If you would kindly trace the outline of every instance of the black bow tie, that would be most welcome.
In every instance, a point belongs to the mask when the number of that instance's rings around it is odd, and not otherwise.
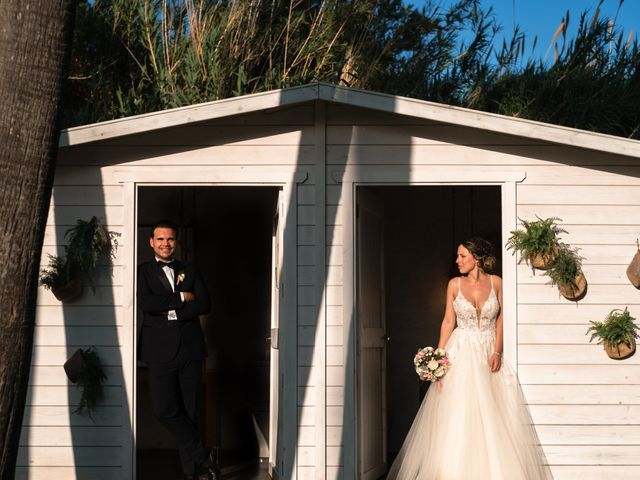
[[[175,269],[175,261],[166,262],[159,260],[157,260],[157,263],[160,268],[167,267],[174,269]]]

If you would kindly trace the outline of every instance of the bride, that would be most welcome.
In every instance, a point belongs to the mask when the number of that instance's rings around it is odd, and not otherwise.
[[[492,245],[485,240],[475,237],[458,246],[456,263],[462,276],[449,280],[444,318],[442,322],[438,347],[445,349],[451,363],[448,373],[429,389],[402,447],[389,472],[386,480],[547,480],[552,478],[530,417],[517,377],[511,368],[502,362],[503,335],[502,284],[500,277],[488,274],[495,264]]]

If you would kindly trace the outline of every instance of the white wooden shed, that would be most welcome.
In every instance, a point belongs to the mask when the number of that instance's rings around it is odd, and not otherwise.
[[[640,234],[640,142],[626,139],[400,97],[321,84],[312,84],[67,129],[62,134],[42,263],[64,243],[64,232],[78,220],[97,216],[109,229],[122,234],[113,268],[105,268],[95,293],[88,288],[79,300],[62,305],[46,289],[39,292],[33,365],[18,464],[18,479],[141,479],[141,450],[158,451],[172,447],[148,418],[143,367],[136,363],[136,265],[148,255],[146,227],[161,217],[181,223],[182,255],[200,266],[212,291],[214,310],[204,321],[211,352],[204,375],[203,427],[208,441],[223,449],[263,458],[273,476],[282,479],[377,479],[384,475],[389,456],[396,452],[424,393],[410,363],[417,347],[436,343],[447,279],[452,275],[456,242],[475,233],[497,243],[505,298],[505,357],[517,371],[555,480],[640,478],[640,355],[615,363],[585,335],[590,320],[601,320],[611,309],[627,307],[640,318],[640,295],[624,274]],[[580,302],[570,302],[503,248],[518,220],[536,217],[561,217],[565,241],[581,249],[589,291]],[[61,367],[76,348],[94,345],[107,366],[106,396],[94,420],[72,413],[79,395]]]

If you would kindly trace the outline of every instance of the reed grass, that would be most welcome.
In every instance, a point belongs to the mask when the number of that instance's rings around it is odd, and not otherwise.
[[[71,74],[63,122],[66,127],[318,81],[391,93],[636,138],[640,138],[640,120],[634,109],[640,102],[638,71],[640,56],[636,37],[618,30],[611,19],[581,15],[577,36],[567,40],[568,13],[552,38],[553,63],[545,59],[525,60],[528,37],[517,29],[498,51],[492,45],[500,31],[491,8],[484,8],[481,0],[460,0],[446,10],[436,0],[419,9],[404,5],[401,0],[96,0],[78,5]]]

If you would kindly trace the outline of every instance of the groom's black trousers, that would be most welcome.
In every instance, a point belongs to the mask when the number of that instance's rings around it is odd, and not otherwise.
[[[183,473],[195,473],[197,465],[201,464],[207,460],[208,454],[202,443],[201,437],[197,425],[198,395],[202,374],[202,360],[195,360],[191,358],[181,343],[175,358],[167,362],[148,362],[149,385],[153,411],[156,416],[174,436],[177,441]]]

